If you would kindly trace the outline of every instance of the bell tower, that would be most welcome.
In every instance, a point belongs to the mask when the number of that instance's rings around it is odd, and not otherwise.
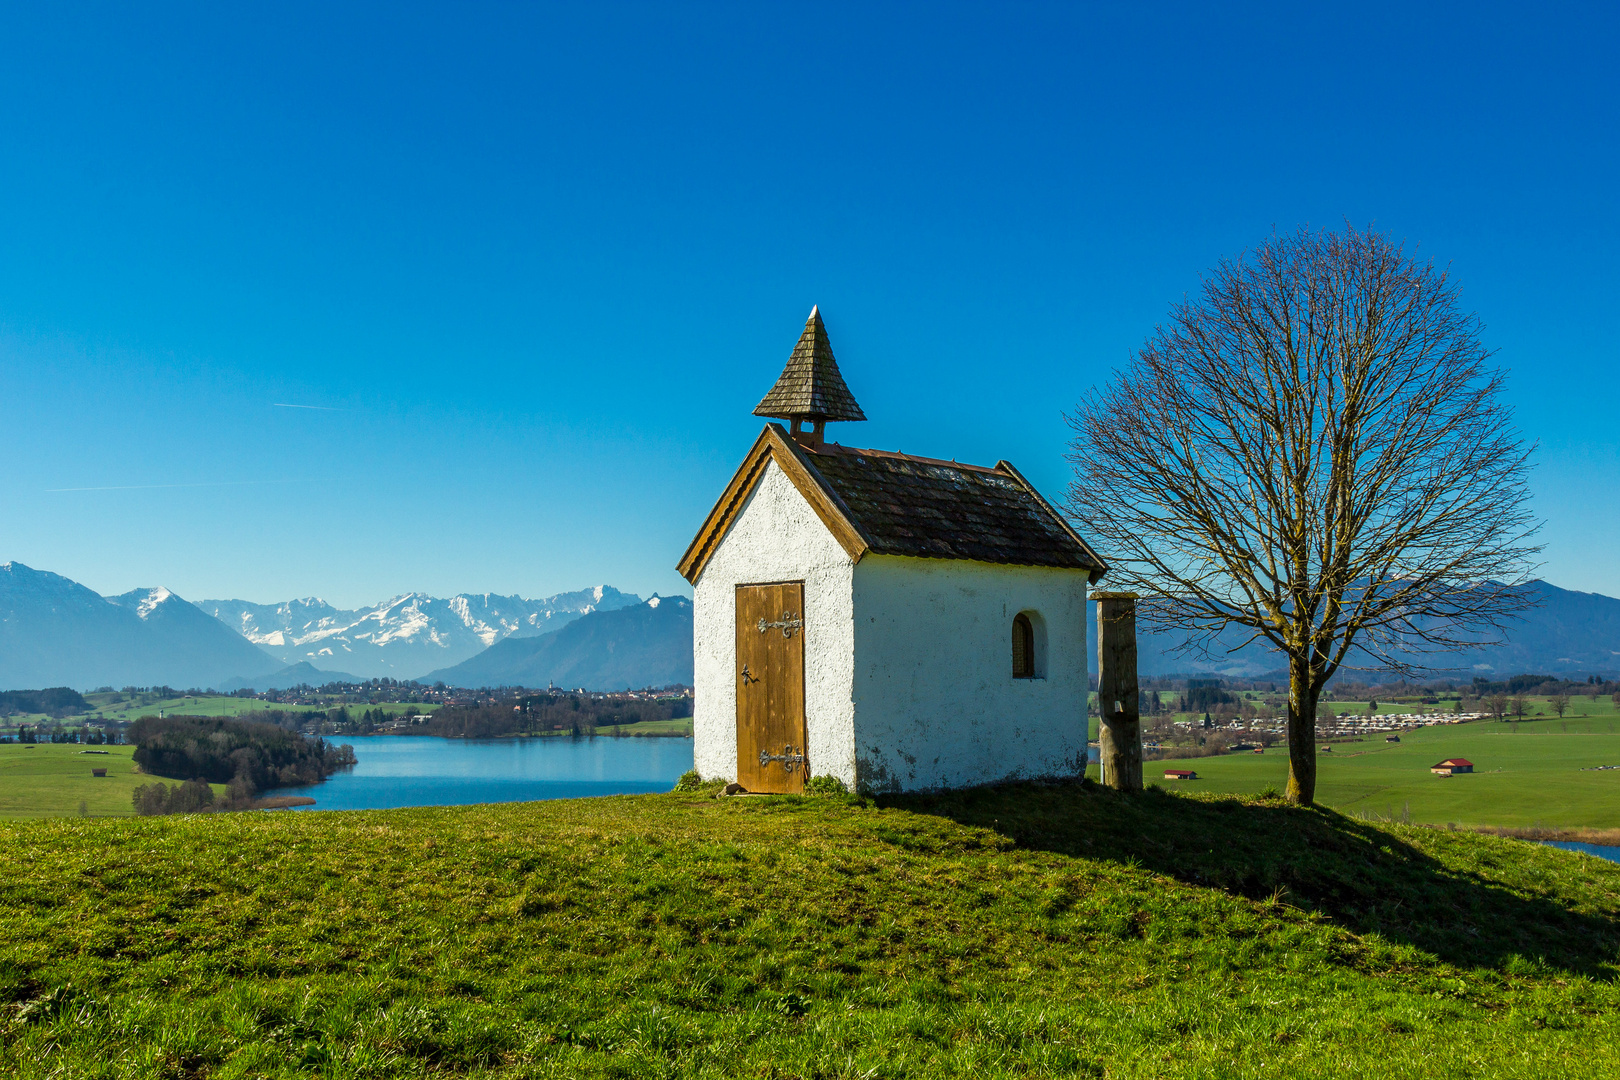
[[[803,331],[775,385],[753,411],[754,415],[790,420],[792,437],[803,446],[813,449],[823,445],[826,422],[831,421],[864,421],[866,417],[848,389],[837,366],[818,307],[813,307]]]

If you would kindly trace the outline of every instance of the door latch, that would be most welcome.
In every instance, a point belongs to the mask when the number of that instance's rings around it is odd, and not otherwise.
[[[759,679],[751,674],[746,663],[745,663],[740,674],[743,684],[746,685],[759,681]]]

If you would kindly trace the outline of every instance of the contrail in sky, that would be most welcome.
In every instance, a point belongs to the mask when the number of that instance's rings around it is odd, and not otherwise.
[[[327,411],[348,411],[341,408],[298,404],[278,403],[272,403],[273,407],[278,407],[304,409]]]
[[[309,479],[293,479],[289,480],[256,480],[159,484],[105,486],[71,487],[44,490],[49,493],[139,490],[210,487],[215,486],[232,486],[309,483],[321,481]]]

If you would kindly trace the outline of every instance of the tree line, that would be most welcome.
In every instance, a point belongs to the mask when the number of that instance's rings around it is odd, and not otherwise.
[[[193,813],[211,809],[228,808],[235,799],[230,799],[222,806],[216,806],[215,794],[209,784],[201,780],[190,780],[172,787],[160,782],[139,786],[133,791],[133,803],[137,814],[148,816],[181,813]],[[242,801],[250,801],[252,796],[247,796]]]
[[[447,705],[432,713],[420,728],[420,734],[454,737],[486,738],[513,735],[562,733],[588,736],[606,728],[690,717],[691,701],[686,698],[655,700],[600,698],[574,694],[539,694],[507,697],[475,705]]]
[[[301,735],[297,729],[297,715],[265,711],[236,718],[183,716],[166,718],[142,717],[131,726],[128,739],[136,745],[134,760],[147,774],[198,783],[205,789],[209,783],[226,784],[232,801],[249,801],[262,789],[315,783],[356,762],[352,747]],[[148,792],[147,805],[174,806],[177,798],[187,810],[200,808],[189,804],[203,796],[192,786],[187,794]],[[136,808],[141,812],[177,812],[173,809],[144,810],[141,794],[137,791]]]
[[[67,687],[54,687],[38,690],[22,690],[0,691],[0,716],[23,714],[45,714],[58,718],[86,711],[91,707],[79,692]]]

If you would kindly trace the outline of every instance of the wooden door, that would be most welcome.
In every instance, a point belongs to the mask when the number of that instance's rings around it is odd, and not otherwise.
[[[801,793],[808,769],[804,704],[804,629],[803,582],[736,587],[736,623],[738,782],[750,792]]]

